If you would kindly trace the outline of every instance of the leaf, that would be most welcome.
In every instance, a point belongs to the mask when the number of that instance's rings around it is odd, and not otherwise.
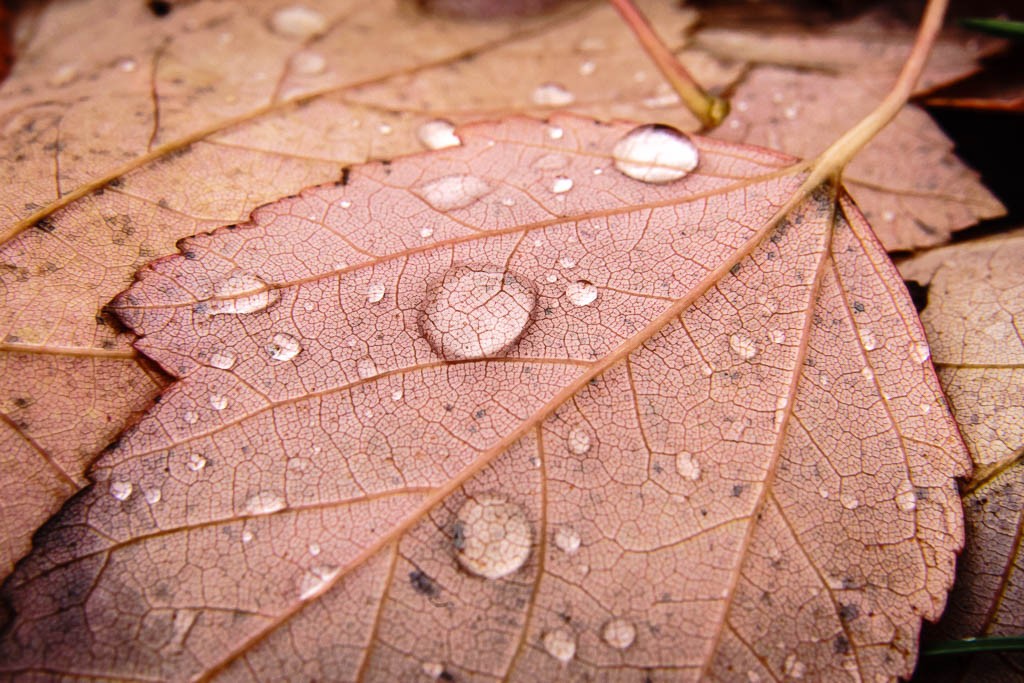
[[[639,677],[661,680],[720,678],[894,679],[913,670],[920,619],[940,614],[963,533],[955,478],[968,462],[927,358],[924,337],[902,284],[864,220],[840,189],[822,188],[776,222],[803,179],[773,152],[698,138],[698,170],[671,184],[645,183],[617,172],[610,156],[629,128],[560,116],[547,124],[520,118],[460,129],[463,146],[353,169],[346,179],[261,208],[248,224],[186,239],[179,255],[152,263],[114,304],[119,316],[142,336],[137,347],[179,379],[146,417],[94,466],[95,482],[46,526],[4,590],[15,614],[0,648],[3,671],[127,678],[411,679],[421,675],[528,680]],[[690,144],[655,128],[658,146]]]
[[[767,146],[806,158],[813,157],[870,111],[891,85],[909,50],[912,34],[869,14],[855,21],[815,30],[767,32],[756,23],[752,29],[706,29],[697,34],[696,45],[715,54],[749,61],[751,68],[733,92],[731,117],[714,135],[727,140]],[[982,185],[976,174],[954,156],[952,143],[924,111],[911,104],[856,157],[843,174],[846,186],[888,250],[907,250],[944,243],[952,232],[1006,212],[998,200]],[[923,90],[966,76],[978,68],[974,59],[992,48],[966,45],[954,35],[938,43],[923,77]]]
[[[1024,389],[1024,343],[1021,336],[1023,278],[1019,266],[1024,253],[1024,233],[1016,232],[932,251],[901,263],[902,275],[928,285],[928,305],[921,313],[940,379],[977,469],[975,478],[968,484],[964,499],[968,543],[958,566],[958,576],[947,613],[930,634],[931,640],[998,635],[1024,635],[1024,618],[1019,608],[1022,523],[1024,428]],[[1019,654],[979,655],[929,672],[929,678],[947,680],[1015,680],[1023,666]]]
[[[420,150],[419,126],[442,115],[455,121],[514,104],[497,96],[515,92],[514,105],[545,110],[530,99],[539,84],[559,78],[574,87],[581,110],[686,122],[687,116],[648,110],[640,103],[655,87],[653,72],[610,8],[577,8],[552,16],[521,21],[450,23],[385,3],[352,3],[323,10],[323,35],[304,38],[271,30],[280,2],[175,4],[167,15],[156,17],[141,3],[94,2],[52,3],[26,27],[24,49],[0,97],[0,174],[13,180],[0,186],[0,282],[5,298],[0,313],[0,440],[4,445],[3,514],[0,518],[0,578],[28,548],[31,534],[84,481],[83,470],[164,388],[168,378],[141,363],[130,346],[133,337],[115,328],[101,310],[145,262],[171,251],[177,239],[220,225],[244,221],[256,206],[339,177],[343,165]],[[416,74],[438,83],[391,111],[373,106],[371,94],[378,88],[399,90]],[[477,82],[457,76],[467,65],[494,64],[489,54],[520,66],[510,73],[506,67]],[[658,5],[655,16],[665,29],[677,32],[695,20],[695,13]],[[449,92],[469,93],[470,82],[477,97],[456,105]],[[711,80],[714,59],[697,73]],[[645,68],[645,84],[632,78]],[[609,80],[626,84],[608,89]]]

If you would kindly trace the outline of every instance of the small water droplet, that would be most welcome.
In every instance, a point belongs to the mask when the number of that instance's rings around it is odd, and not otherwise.
[[[265,281],[253,274],[243,271],[235,271],[214,285],[214,298],[207,301],[207,311],[210,315],[225,314],[246,314],[260,311],[267,308],[278,300],[280,295],[276,289],[271,289]]]
[[[575,101],[575,96],[567,89],[559,83],[547,82],[537,87],[532,94],[532,100],[535,105],[556,107],[569,105]]]
[[[900,510],[905,511],[912,511],[916,509],[916,504],[917,498],[915,493],[912,489],[904,488],[895,496],[895,501]]]
[[[54,87],[60,87],[69,84],[78,78],[79,74],[78,67],[73,64],[67,63],[59,66],[49,78],[48,83]]]
[[[869,367],[866,366],[862,368],[861,373],[862,377],[867,381],[873,381],[874,377],[874,371]]]
[[[470,573],[489,579],[497,579],[508,575],[521,568],[529,556],[533,540],[532,531],[522,508],[503,497],[492,494],[485,494],[467,500],[458,511],[455,523],[456,535],[455,540],[456,556],[460,564]]]
[[[603,174],[604,169],[602,168],[594,168],[593,171],[593,175],[597,176]]]
[[[197,413],[193,411],[185,411],[183,415],[183,421],[188,424],[194,424],[198,421],[199,417]]]
[[[137,70],[138,64],[134,58],[128,57],[118,59],[115,65],[117,69],[123,72],[133,72]]]
[[[692,481],[697,481],[701,475],[701,468],[699,463],[691,453],[683,451],[676,455],[676,469],[678,474],[683,477]]]
[[[219,369],[228,370],[232,368],[236,362],[236,358],[230,351],[224,351],[211,353],[209,359],[210,365]]]
[[[378,131],[383,135],[390,135],[393,131],[393,127],[389,124],[385,123],[378,124]]]
[[[159,503],[162,497],[162,491],[158,488],[152,488],[144,491],[144,497],[148,504],[153,505]]]
[[[325,566],[313,566],[301,579],[299,587],[299,599],[304,601],[313,597],[319,593],[321,589],[339,574],[341,568],[334,566]]]
[[[575,427],[570,432],[568,438],[568,447],[571,452],[578,455],[586,454],[591,449],[591,438],[589,433],[584,429],[580,427]]]
[[[339,202],[339,206],[344,209],[350,208],[352,206],[352,202],[349,200],[343,200]]]
[[[789,120],[795,120],[799,113],[799,106],[796,105],[792,105],[785,108],[783,112],[785,118]]]
[[[786,675],[798,679],[802,678],[806,672],[806,665],[798,660],[795,654],[791,654],[785,659],[783,670]]]
[[[439,211],[447,211],[468,206],[492,190],[484,180],[472,175],[450,175],[429,182],[414,190],[422,199]]]
[[[931,356],[930,346],[925,342],[913,342],[910,346],[910,355],[913,360],[918,363],[925,363]]]
[[[431,661],[422,663],[422,670],[424,674],[434,679],[438,679],[445,673],[445,669],[443,663]]]
[[[419,230],[419,234],[421,238],[430,238],[434,233],[434,229],[428,226],[424,226]]]
[[[366,357],[358,359],[356,366],[358,376],[362,379],[369,379],[379,374],[377,367],[372,358]]]
[[[368,286],[367,293],[367,299],[368,303],[378,303],[384,298],[386,289],[383,283],[373,283]]]
[[[579,74],[583,76],[587,76],[591,75],[596,72],[597,67],[596,62],[588,60],[581,63],[579,67]]]
[[[615,166],[621,172],[630,178],[650,183],[665,183],[677,180],[685,176],[697,167],[699,158],[698,150],[689,137],[673,127],[658,124],[640,126],[632,130],[616,143],[612,154]]]
[[[269,492],[260,492],[248,499],[244,506],[244,513],[250,515],[261,515],[270,514],[284,509],[286,506],[284,499],[275,493]]]
[[[617,649],[627,649],[634,643],[636,636],[636,630],[633,624],[628,621],[621,619],[612,619],[605,624],[602,630],[602,639],[610,646]]]
[[[896,216],[895,212],[890,210],[886,210],[882,212],[882,217],[884,221],[891,222],[895,220]]]
[[[301,352],[302,348],[300,342],[294,337],[285,333],[277,333],[265,347],[266,350],[272,359],[281,362],[292,360]]]
[[[771,336],[772,341],[777,344],[781,344],[785,343],[786,339],[786,333],[782,330],[778,329],[772,331]]]
[[[554,542],[557,548],[567,554],[573,554],[578,551],[581,545],[581,539],[578,533],[573,529],[569,527],[561,527],[556,530],[554,537]]]
[[[828,499],[830,497],[830,493],[828,489],[823,486],[819,488],[819,493],[820,497],[824,499]]]
[[[314,556],[318,556],[321,552],[321,547],[316,542],[309,544],[308,549],[310,555]]]
[[[326,65],[326,60],[321,54],[311,51],[300,51],[293,56],[290,62],[293,70],[297,73],[303,75],[316,75],[324,72]]]
[[[226,397],[218,394],[211,394],[209,399],[211,407],[215,410],[219,411],[225,409],[230,401]]]
[[[919,405],[920,414],[927,415],[931,409],[931,405],[927,403],[923,403]]]
[[[186,464],[187,469],[194,472],[199,472],[204,469],[207,463],[207,459],[202,455],[197,453],[191,453],[188,457]]]
[[[574,635],[563,629],[556,629],[543,634],[542,641],[545,649],[549,655],[562,662],[567,663],[572,660],[576,652],[576,641]]]
[[[571,303],[577,306],[587,306],[594,302],[598,297],[598,288],[592,283],[585,280],[579,280],[569,283],[566,289],[566,296]]]
[[[564,134],[564,129],[558,126],[549,126],[547,130],[547,134],[550,139],[554,140],[558,140],[563,138]]]
[[[573,179],[563,176],[557,176],[554,180],[551,187],[551,191],[556,194],[560,194],[565,193],[571,190],[574,184]]]
[[[746,335],[741,333],[730,335],[730,347],[734,353],[742,359],[749,360],[757,356],[758,350],[756,343]]]
[[[843,506],[847,509],[853,510],[858,508],[860,504],[859,500],[851,494],[844,493],[840,495],[840,501]]]
[[[878,341],[873,331],[869,329],[858,330],[861,343],[864,349],[868,351],[872,351],[878,347]]]
[[[501,205],[507,207],[511,207],[515,205],[515,199],[510,197],[505,197],[500,200]]]
[[[495,356],[509,349],[521,336],[529,324],[537,299],[533,285],[527,280],[498,266],[490,265],[460,265],[447,270],[442,278],[429,287],[421,321],[422,332],[437,353],[445,359],[465,359]]]
[[[321,13],[309,8],[299,5],[291,5],[277,10],[272,14],[269,22],[270,28],[273,32],[283,37],[298,40],[306,40],[322,34],[327,28],[327,22]]]
[[[568,269],[576,267],[576,261],[572,257],[566,256],[562,256],[559,260],[559,265],[564,268]]]
[[[116,480],[111,482],[109,489],[111,495],[116,499],[120,501],[125,501],[132,495],[133,489],[133,484],[129,481],[122,481]]]
[[[243,543],[248,543],[252,541],[254,537],[253,533],[248,530],[244,530],[241,535],[241,539]]]
[[[436,119],[421,124],[417,130],[417,138],[426,147],[433,150],[447,148],[461,145],[462,141],[455,133],[455,127],[451,122],[441,119]]]
[[[556,283],[558,278],[557,274],[553,273],[549,273],[546,277],[546,281],[551,284]]]

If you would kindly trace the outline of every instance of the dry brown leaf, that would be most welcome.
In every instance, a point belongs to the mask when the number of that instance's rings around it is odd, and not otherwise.
[[[320,3],[323,34],[303,38],[271,26],[281,2],[183,3],[162,19],[153,16],[144,3],[51,3],[21,36],[26,48],[0,94],[0,173],[10,181],[0,186],[0,233],[8,237],[0,249],[0,365],[0,437],[4,443],[3,515],[0,521],[0,577],[28,547],[30,535],[83,480],[84,467],[165,386],[165,377],[141,366],[129,345],[132,337],[112,328],[101,309],[146,261],[171,251],[178,238],[246,219],[254,207],[340,175],[342,165],[419,150],[418,127],[441,113],[455,121],[507,107],[551,108],[530,103],[536,87],[554,78],[576,88],[581,109],[654,119],[666,113],[643,106],[658,80],[628,33],[607,7],[571,7],[566,14],[514,22],[454,22],[422,16],[404,5],[375,2]],[[411,80],[433,83],[395,111],[352,104],[350,97],[371,102],[411,86]],[[666,30],[679,36],[695,14],[652,3],[651,12]],[[478,82],[458,72],[494,63],[489,54],[504,50],[505,68]],[[713,59],[701,75],[712,80]],[[633,102],[612,112],[612,101]],[[453,90],[467,99],[451,100]]]
[[[771,147],[805,158],[813,157],[870,111],[892,83],[911,45],[913,33],[882,23],[876,14],[860,20],[805,32],[760,33],[755,30],[703,30],[696,35],[694,44],[719,56],[745,60],[754,65],[734,90],[731,116],[714,134],[723,139]],[[845,184],[888,250],[907,250],[946,242],[952,232],[1004,213],[1002,205],[981,183],[975,173],[954,156],[951,142],[924,111],[910,105],[856,157],[843,174]],[[922,90],[967,75],[977,68],[976,59],[991,48],[986,44],[972,45],[957,37],[939,41],[922,79]]]
[[[941,397],[912,304],[883,250],[848,199],[817,191],[775,228],[772,218],[802,182],[776,153],[701,139],[699,170],[668,186],[639,182],[616,172],[610,153],[628,128],[560,117],[551,125],[520,119],[459,131],[465,146],[354,169],[342,182],[264,207],[246,224],[183,241],[181,255],[154,262],[115,304],[121,318],[144,335],[138,346],[181,380],[95,468],[96,485],[76,497],[45,529],[4,590],[16,614],[0,650],[4,671],[124,678],[413,679],[424,674],[465,680],[724,679],[892,680],[913,670],[920,619],[940,613],[962,536],[960,504],[953,477],[964,473],[968,460]]]

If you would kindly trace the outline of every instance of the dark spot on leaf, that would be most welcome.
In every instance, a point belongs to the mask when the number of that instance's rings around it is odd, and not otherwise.
[[[837,635],[833,643],[833,649],[836,654],[845,655],[849,654],[851,650],[850,643],[848,639],[843,635]]]
[[[350,167],[347,166],[342,168],[340,179],[335,184],[343,186],[347,186],[350,180],[351,171]]]
[[[44,232],[49,233],[53,233],[56,227],[51,217],[44,217],[35,223],[35,227]]]
[[[737,484],[732,487],[731,493],[732,497],[738,497],[742,494],[744,487],[742,484]]]
[[[418,569],[410,572],[408,576],[411,586],[419,593],[431,597],[435,596],[439,593],[439,589],[435,582],[425,573]]]
[[[155,17],[162,18],[170,14],[173,8],[172,3],[165,0],[149,0],[146,5],[150,11]]]
[[[114,188],[120,187],[123,185],[123,181],[121,177],[116,177],[108,182],[108,186]]]
[[[854,312],[859,313],[863,313],[865,310],[865,306],[860,301],[855,301],[852,305]]]
[[[859,609],[856,604],[840,604],[839,615],[840,619],[844,622],[849,622],[859,617],[860,614]]]
[[[741,268],[741,264],[737,263],[730,268],[730,272],[732,275],[736,275],[740,272]]]
[[[22,397],[15,397],[14,402],[15,406],[19,408],[27,408],[30,404],[30,400]]]
[[[452,529],[454,547],[458,550],[462,550],[465,546],[465,532],[463,522],[456,521]]]

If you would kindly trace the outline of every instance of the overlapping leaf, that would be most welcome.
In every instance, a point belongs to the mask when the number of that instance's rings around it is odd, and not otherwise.
[[[807,678],[814,680],[891,679],[912,670],[920,620],[940,613],[963,531],[955,477],[968,463],[931,368],[922,332],[902,284],[863,219],[839,189],[821,188],[777,225],[772,219],[801,183],[784,158],[762,150],[701,139],[699,171],[666,186],[639,182],[616,172],[609,155],[627,128],[565,118],[548,125],[521,119],[463,130],[461,147],[355,169],[343,180],[261,208],[250,223],[186,240],[181,255],[157,261],[117,303],[118,315],[143,336],[138,346],[179,380],[137,426],[96,464],[96,485],[78,496],[47,527],[4,591],[15,612],[0,653],[6,671],[126,678],[287,678],[407,680],[424,674],[470,680]],[[467,308],[463,278],[494,294]],[[515,535],[480,546],[498,528]],[[465,337],[469,319],[487,335]]]

